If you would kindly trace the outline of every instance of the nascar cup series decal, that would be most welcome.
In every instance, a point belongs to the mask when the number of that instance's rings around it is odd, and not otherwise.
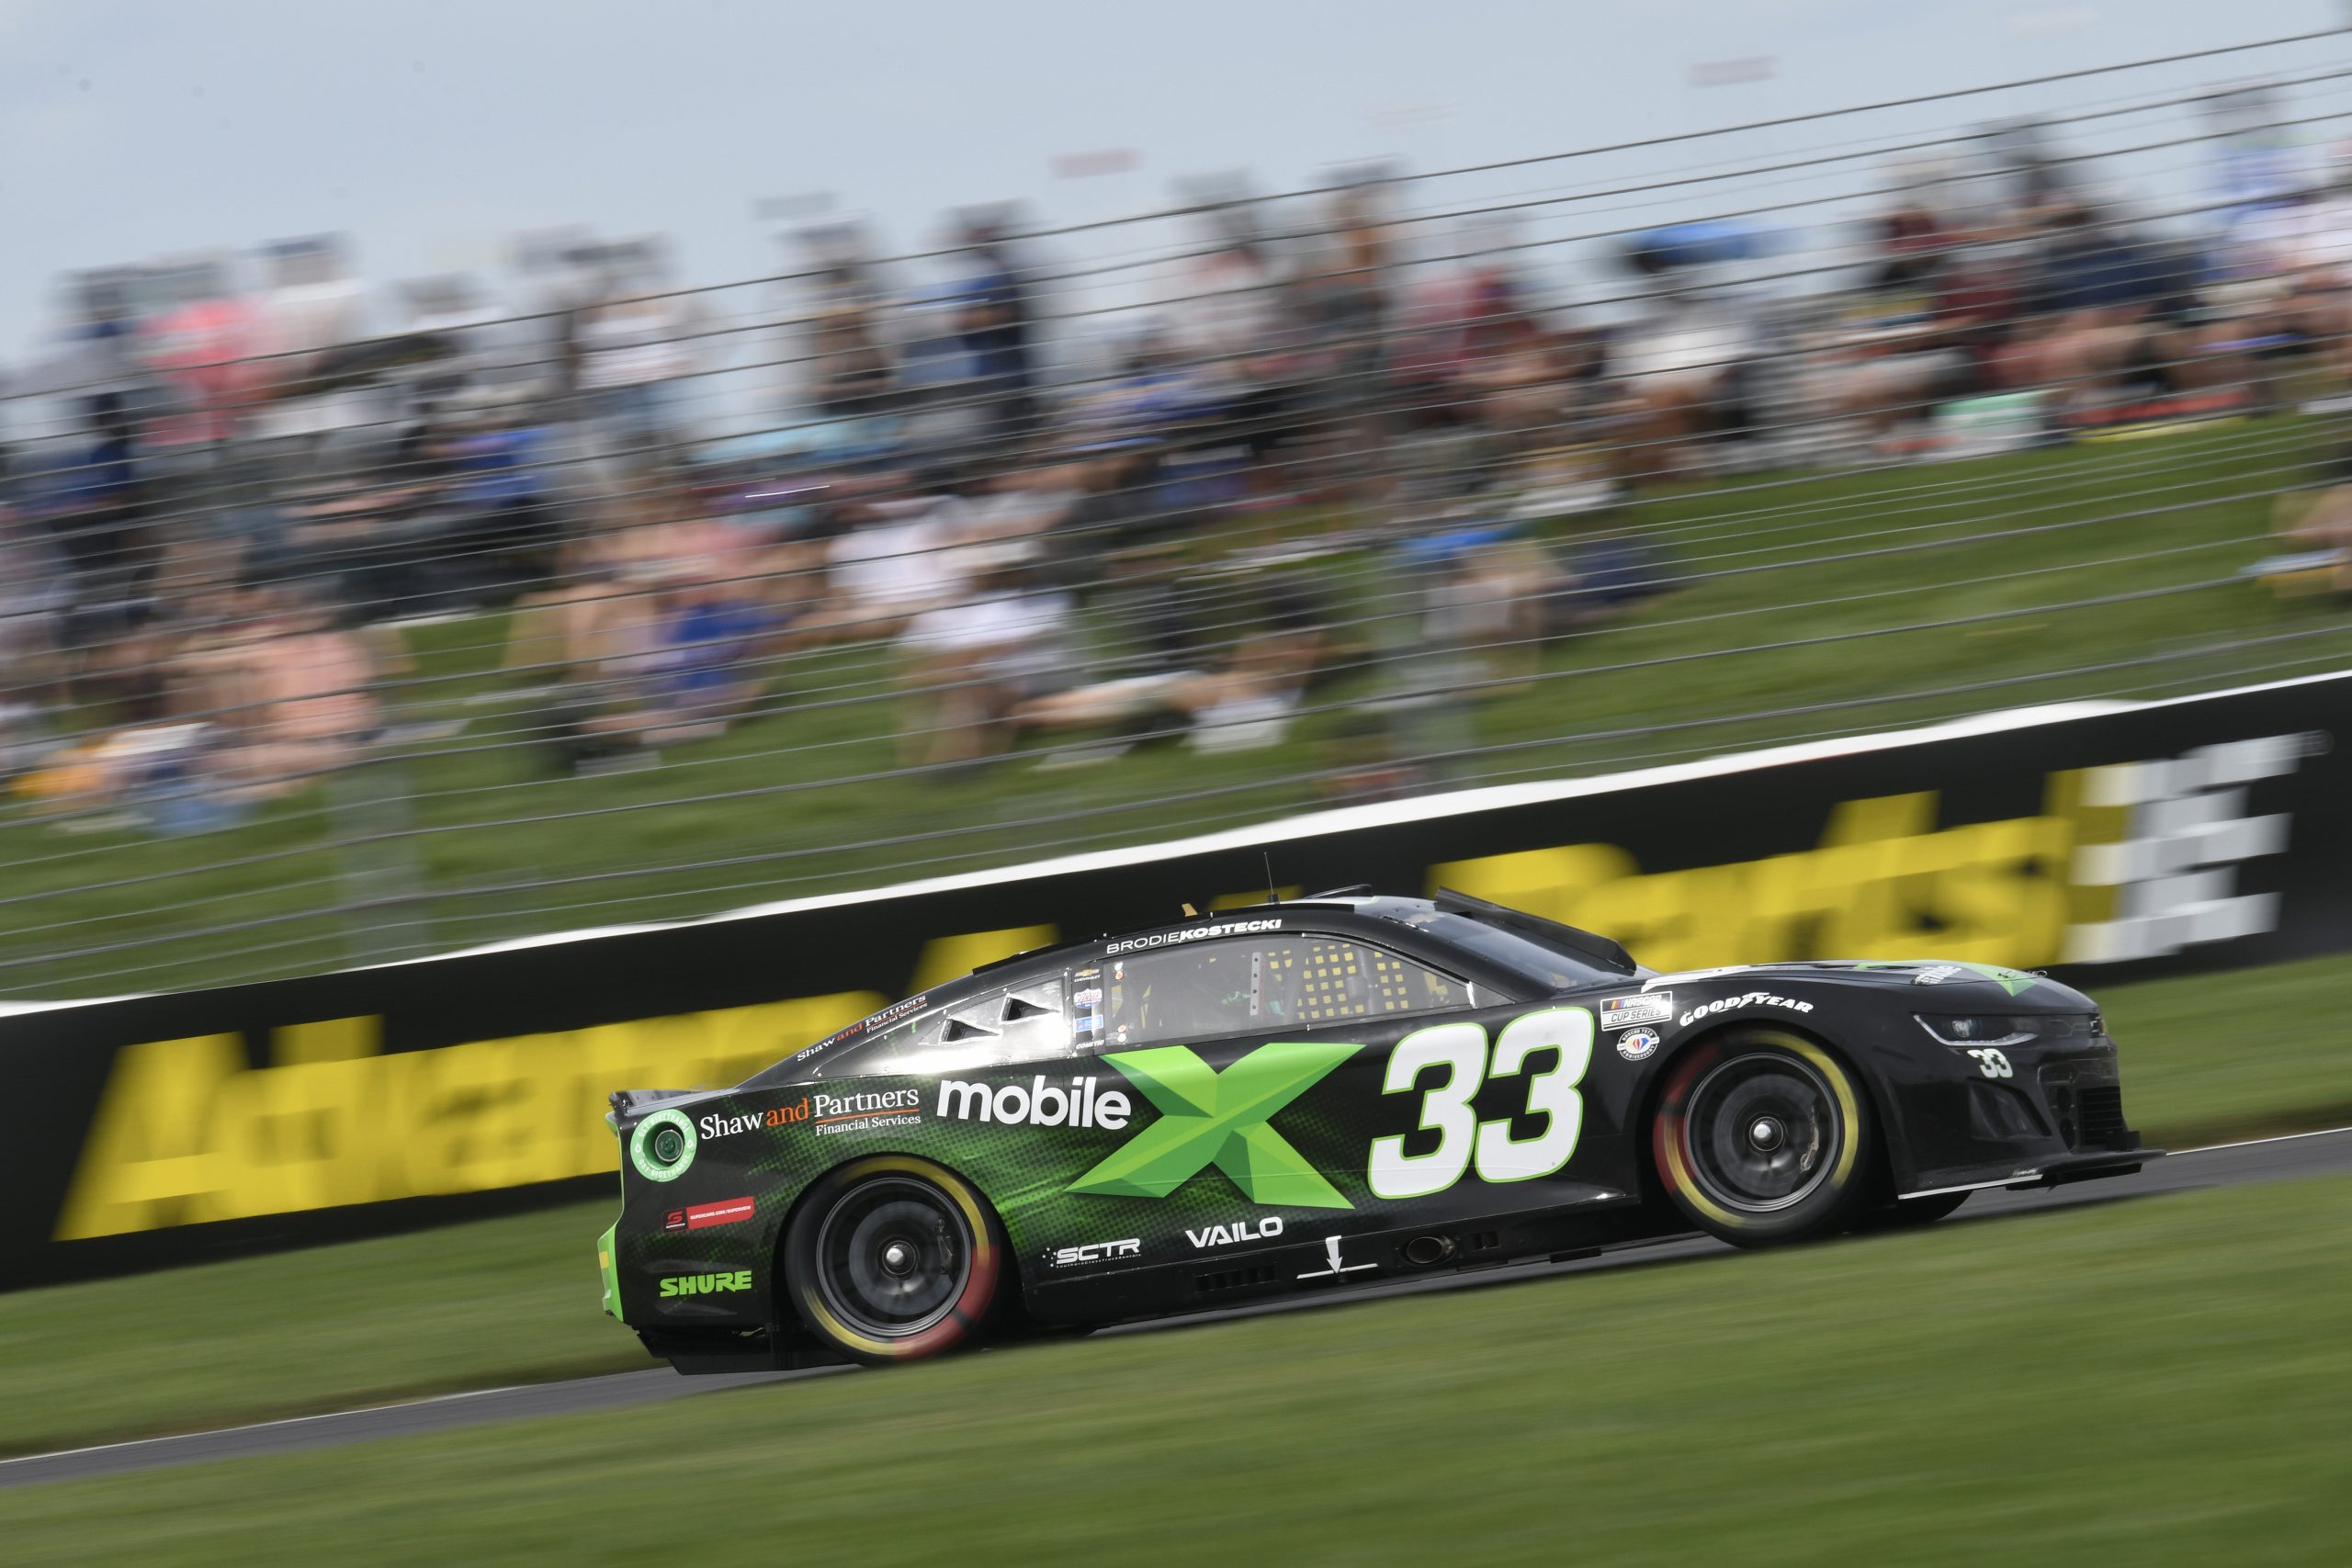
[[[1663,1023],[1674,1017],[1673,992],[1659,991],[1633,996],[1605,998],[1600,1004],[1599,1025],[1605,1032],[1638,1024]]]

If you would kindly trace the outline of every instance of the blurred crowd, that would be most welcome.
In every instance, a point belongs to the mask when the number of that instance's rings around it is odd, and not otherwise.
[[[1608,237],[1573,290],[1507,228],[1405,212],[1402,187],[1371,177],[1296,199],[1213,204],[1137,276],[1148,297],[1114,310],[1074,308],[1085,278],[1012,211],[962,213],[923,266],[884,262],[859,223],[806,225],[779,303],[684,287],[658,242],[532,241],[529,299],[497,305],[469,277],[369,290],[335,239],[78,276],[53,350],[8,375],[0,421],[0,779],[40,807],[130,812],[168,832],[217,827],[430,728],[415,626],[457,617],[496,628],[504,681],[533,705],[517,741],[550,774],[630,768],[799,701],[792,671],[844,648],[879,659],[905,766],[969,764],[1053,737],[1052,761],[1094,761],[1159,738],[1211,750],[1278,742],[1321,683],[1352,678],[1365,709],[1329,728],[1333,795],[1374,798],[1426,783],[1427,723],[1525,683],[1547,645],[1670,587],[1675,576],[1626,512],[1653,489],[1728,473],[1973,456],[2146,423],[2269,410],[2294,387],[2342,383],[2352,300],[2352,182],[2322,159],[2186,214],[2136,209],[2024,128],[1897,168],[1870,217],[1807,243],[1748,221],[1693,221]],[[2322,488],[2280,513],[2298,568],[2352,585],[2352,500]],[[719,418],[719,380],[751,367],[757,418]]]

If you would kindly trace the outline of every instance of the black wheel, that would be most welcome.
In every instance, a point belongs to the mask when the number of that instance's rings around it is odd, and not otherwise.
[[[1740,1246],[1760,1246],[1804,1239],[1842,1228],[1855,1218],[1869,1189],[1874,1129],[1868,1100],[1852,1073],[1826,1048],[1801,1036],[1769,1029],[1748,1029],[1703,1042],[1673,1064],[1653,1127],[1653,1150],[1659,1175],[1671,1201],[1696,1226]]]
[[[985,1322],[998,1292],[1005,1247],[994,1214],[967,1181],[944,1168],[910,1156],[880,1155],[830,1172],[813,1187],[787,1230],[784,1247],[786,1291],[812,1333],[848,1357],[875,1365],[940,1354],[973,1340]]]
[[[1875,1231],[1917,1228],[1932,1224],[1947,1216],[1962,1205],[1973,1193],[1967,1190],[1899,1200],[1886,1203],[1867,1213],[1857,1225],[1858,1230]]]

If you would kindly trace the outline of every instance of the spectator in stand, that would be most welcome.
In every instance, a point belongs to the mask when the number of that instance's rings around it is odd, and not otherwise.
[[[669,451],[684,432],[687,382],[696,365],[691,336],[695,324],[684,300],[668,288],[658,248],[652,241],[612,247],[605,299],[583,313],[578,329],[579,380],[607,448],[626,460],[645,460]]]
[[[37,756],[43,716],[62,700],[65,615],[70,602],[62,566],[52,540],[26,519],[0,490],[0,775],[10,774]]]
[[[2352,595],[2352,454],[2340,454],[2330,462],[2324,483],[2315,490],[2298,489],[2278,496],[2272,505],[2273,531],[2296,554],[2295,571],[2279,573],[2278,581],[2290,592],[2317,588],[2337,596]]]
[[[1406,299],[1392,355],[1390,374],[1402,401],[1402,423],[1411,428],[1461,423],[1466,416],[1457,394],[1462,378],[1494,347],[1500,325],[1524,307],[1521,282],[1509,267],[1499,235],[1473,224],[1432,238],[1446,256],[1422,266]]]
[[[850,501],[842,509],[852,525],[831,543],[827,552],[827,591],[824,604],[794,626],[789,639],[797,647],[896,637],[910,619],[926,610],[958,602],[966,590],[967,554],[958,547],[969,542],[972,520],[967,503],[950,491],[943,475],[934,474],[914,493]]]
[[[901,729],[901,760],[910,764],[970,761],[1004,750],[1013,736],[1009,720],[1018,708],[1067,683],[1072,662],[1067,642],[1076,614],[1069,594],[1046,584],[1034,570],[1043,553],[1032,539],[1006,539],[966,547],[960,553],[967,588],[956,597],[912,615],[899,640],[910,720]]]
[[[761,650],[782,619],[766,597],[756,541],[724,523],[697,515],[687,498],[652,474],[637,472],[611,510],[612,526],[582,542],[571,558],[578,581],[564,592],[535,599],[519,617],[508,650],[508,667],[557,674],[558,688],[542,737],[560,771],[581,773],[659,758],[654,747],[717,736],[756,702],[768,679]]]
[[[1009,217],[1001,212],[968,218],[963,230],[965,273],[958,287],[958,332],[974,380],[968,394],[983,410],[978,439],[999,448],[1026,441],[1036,417],[1035,345],[1036,329],[1035,292],[1012,251]]]
[[[2233,232],[2229,265],[2238,286],[2231,294],[2237,327],[2247,335],[2278,334],[2312,346],[2341,382],[2352,378],[2352,160],[2338,151],[2324,175],[2289,197],[2246,218]]]
[[[295,444],[301,451],[324,432],[358,423],[368,416],[360,399],[325,383],[324,376],[336,350],[357,341],[363,333],[364,289],[360,280],[348,275],[340,243],[329,236],[277,243],[265,249],[269,278],[256,308],[255,336],[265,356],[268,407],[257,412],[257,434]]]
[[[1635,321],[1616,333],[1609,363],[1638,413],[1618,453],[1622,477],[1629,480],[1657,479],[1679,473],[1693,464],[1698,441],[1713,432],[1732,398],[1735,370],[1749,344],[1748,327],[1735,306],[1710,295],[1699,283],[1695,272],[1715,259],[1719,243],[1737,255],[1740,239],[1696,231],[1710,226],[1688,225],[1642,235],[1627,246],[1623,258],[1633,280],[1628,301],[1637,311]]]
[[[1294,289],[1294,304],[1306,345],[1303,360],[1304,410],[1314,477],[1326,491],[1366,518],[1376,515],[1387,500],[1380,457],[1386,433],[1382,370],[1392,310],[1388,291],[1392,246],[1374,206],[1374,193],[1360,187],[1340,192],[1332,200],[1322,229],[1309,237],[1307,262]]]
[[[170,650],[155,649],[153,660],[165,671],[165,698],[153,717],[174,716],[204,731],[200,756],[186,764],[198,776],[188,781],[227,802],[254,802],[295,793],[359,759],[380,728],[380,715],[372,689],[376,665],[364,642],[303,591],[287,583],[246,586],[225,596],[213,626],[185,631]]]
[[[200,466],[223,444],[241,433],[265,399],[268,361],[254,357],[264,342],[254,304],[236,292],[226,265],[217,261],[202,260],[155,269],[152,282],[160,305],[142,329],[141,355],[171,393],[175,405],[147,432],[150,446],[182,457],[184,466]]]
[[[1162,341],[1180,367],[1197,378],[1194,385],[1216,411],[1218,441],[1242,448],[1254,474],[1262,475],[1266,459],[1287,432],[1291,326],[1283,307],[1283,278],[1270,247],[1249,227],[1251,219],[1235,207],[1217,215],[1218,234],[1210,250],[1188,259],[1175,274],[1174,297],[1166,302]]]
[[[1869,282],[1833,327],[1805,339],[1813,350],[1796,376],[1805,406],[1864,434],[1885,455],[1901,451],[1898,429],[1922,430],[1938,400],[1966,387],[1970,359],[1955,339],[1969,329],[1963,320],[1946,315],[1942,303],[1958,237],[1916,191],[1903,189],[1890,210],[1869,226],[1869,242],[1874,253]]]
[[[55,500],[48,522],[67,570],[71,607],[67,633],[69,642],[83,650],[83,673],[104,670],[113,645],[148,615],[159,546],[150,514],[152,499],[134,423],[120,393],[108,391],[92,397],[85,407],[89,438],[62,477],[62,492]]]
[[[804,405],[832,420],[864,420],[890,412],[899,402],[901,385],[894,321],[886,288],[868,254],[868,243],[862,224],[836,220],[807,229],[797,238],[805,269],[797,344],[789,355]]]
[[[2181,390],[2245,377],[2243,356],[2222,353],[2237,329],[2199,323],[2189,258],[2142,232],[2120,213],[2097,211],[2083,201],[2062,196],[2044,206],[2040,261],[2030,275],[2026,301],[2037,318],[2013,335],[2005,355],[2015,384],[2050,388],[2062,412],[2081,420],[2124,398],[2126,379],[2141,380],[2159,392]]]
[[[1309,682],[1333,651],[1328,619],[1311,583],[1295,572],[1275,572],[1254,584],[1257,614],[1251,628],[1214,651],[1194,647],[1192,660],[1076,684],[1023,701],[1012,716],[1022,730],[1108,729],[1118,733],[1196,727],[1195,743],[1209,750],[1278,740],[1283,723],[1303,699]]]

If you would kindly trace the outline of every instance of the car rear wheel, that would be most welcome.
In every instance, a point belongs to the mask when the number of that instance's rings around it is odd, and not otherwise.
[[[1725,1240],[1750,1247],[1799,1240],[1842,1229],[1856,1217],[1869,1189],[1875,1129],[1866,1096],[1849,1069],[1818,1043],[1780,1030],[1750,1029],[1728,1032],[1689,1050],[1671,1068],[1652,1130],[1656,1166],[1671,1201],[1692,1224]]]
[[[909,1156],[881,1156],[854,1162],[821,1178],[800,1207],[786,1233],[784,1251],[787,1292],[813,1334],[843,1355],[868,1364],[885,1364],[938,1354],[971,1342],[982,1329],[998,1292],[1004,1247],[1001,1227],[985,1201],[963,1179],[937,1165]]]

